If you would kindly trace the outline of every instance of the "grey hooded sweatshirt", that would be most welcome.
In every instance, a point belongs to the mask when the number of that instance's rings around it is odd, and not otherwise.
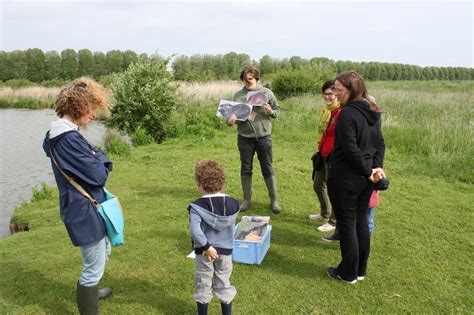
[[[237,200],[224,194],[218,193],[205,195],[189,204],[188,209],[190,217],[190,228],[191,236],[193,240],[195,253],[199,255],[211,246],[215,248],[219,255],[231,255],[233,246],[233,236],[236,218],[239,211],[239,204]]]

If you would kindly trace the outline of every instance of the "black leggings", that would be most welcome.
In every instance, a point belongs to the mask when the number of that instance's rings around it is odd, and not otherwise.
[[[340,239],[341,261],[338,267],[338,274],[345,280],[353,281],[358,276],[365,276],[370,249],[370,238],[367,219],[368,213],[368,204],[373,188],[371,183],[368,179],[363,177],[342,179],[329,177],[328,182],[328,191],[330,199],[336,218]]]

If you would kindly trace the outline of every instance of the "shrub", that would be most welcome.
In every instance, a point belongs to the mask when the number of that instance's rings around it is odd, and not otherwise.
[[[59,79],[54,79],[50,80],[46,80],[41,82],[41,86],[46,87],[61,87],[67,84],[68,82],[67,80]]]
[[[135,131],[133,135],[132,133],[131,139],[134,146],[140,146],[149,144],[154,142],[154,139],[150,136],[142,129],[140,128]]]
[[[272,84],[272,90],[278,97],[283,98],[305,94],[315,94],[319,93],[322,85],[326,80],[333,78],[334,74],[322,68],[304,68],[306,69],[292,70],[284,70],[279,72],[273,77]]]
[[[30,87],[34,86],[38,86],[38,84],[33,82],[26,79],[12,79],[7,81],[6,81],[1,85],[8,87],[15,88]]]
[[[56,190],[52,187],[49,187],[46,183],[42,183],[40,188],[34,187],[32,189],[33,195],[31,201],[36,201],[52,199],[53,198],[54,190]]]
[[[117,79],[111,86],[116,102],[115,106],[112,109],[112,114],[109,124],[128,134],[134,134],[136,130],[141,129],[159,143],[168,136],[170,126],[168,122],[178,103],[178,99],[175,87],[170,83],[171,77],[166,68],[166,61],[160,62],[146,60],[132,65],[124,72],[117,75]]]
[[[104,140],[105,146],[107,153],[113,154],[121,156],[126,156],[130,155],[130,146],[123,141],[119,133],[115,130],[111,129],[107,129]]]
[[[104,86],[106,87],[110,87],[117,79],[117,75],[115,74],[107,74],[109,75],[105,75],[101,76],[98,82]]]

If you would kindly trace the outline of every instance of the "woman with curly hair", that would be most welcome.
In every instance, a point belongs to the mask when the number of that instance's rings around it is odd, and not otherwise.
[[[103,188],[112,168],[112,162],[99,150],[88,142],[78,131],[95,119],[97,109],[109,113],[109,99],[108,94],[104,87],[93,80],[82,76],[61,90],[56,100],[56,112],[59,118],[51,123],[51,128],[46,134],[43,144],[43,148],[46,154],[52,161],[52,168],[59,191],[60,215],[73,245],[79,247],[82,255],[82,272],[77,283],[77,303],[80,314],[99,314],[98,299],[108,296],[113,292],[109,287],[99,290],[98,285],[104,273],[105,265],[112,247],[107,239],[105,225],[95,206],[70,183],[63,173],[69,176],[87,191],[99,203],[105,200]]]

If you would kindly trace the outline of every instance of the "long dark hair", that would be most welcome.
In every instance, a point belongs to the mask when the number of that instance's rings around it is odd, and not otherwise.
[[[350,91],[350,96],[347,102],[354,101],[362,101],[366,102],[373,111],[379,112],[380,108],[377,104],[370,99],[363,79],[357,72],[353,71],[348,71],[340,74],[334,79],[337,81]]]

